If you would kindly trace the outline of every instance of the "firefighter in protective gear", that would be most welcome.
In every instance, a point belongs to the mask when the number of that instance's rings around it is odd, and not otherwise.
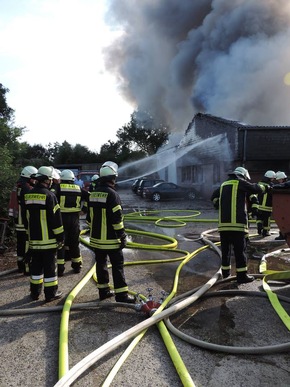
[[[24,199],[24,195],[30,191],[33,187],[35,182],[34,176],[37,172],[37,169],[33,166],[27,166],[22,169],[18,182],[16,190],[17,194],[17,200],[18,206],[17,217],[15,225],[16,234],[17,242],[17,260],[18,272],[26,274],[24,275],[29,275],[29,253],[27,239],[27,234],[23,222],[22,213],[25,203]]]
[[[231,247],[233,246],[236,264],[236,274],[238,283],[245,283],[252,282],[255,278],[247,274],[247,263],[246,248],[248,232],[248,225],[247,202],[248,198],[252,195],[260,193],[266,190],[264,186],[250,182],[250,177],[248,172],[244,167],[239,167],[229,174],[229,178],[217,189],[213,193],[211,199],[215,206],[219,208],[219,218],[218,229],[220,236],[222,259],[222,264],[221,266],[223,278],[227,278],[230,274],[231,266]]]
[[[89,187],[89,192],[96,191],[98,183],[99,177],[99,176],[100,175],[96,174],[94,175],[93,175],[91,179],[91,183]]]
[[[88,203],[87,222],[90,228],[90,245],[93,249],[95,253],[96,265],[96,272],[98,284],[99,295],[100,301],[115,295],[110,289],[109,282],[109,275],[107,265],[107,257],[108,255],[112,266],[112,272],[116,302],[120,302],[135,303],[135,298],[128,294],[128,287],[125,280],[124,269],[124,258],[122,249],[126,246],[127,239],[127,235],[124,228],[121,201],[119,196],[115,189],[115,182],[118,175],[118,167],[116,163],[108,162],[103,164],[100,170],[100,176],[97,190],[90,193]]]
[[[53,177],[52,184],[50,190],[55,193],[56,190],[60,183],[60,176],[61,172],[57,169],[54,169],[53,172]]]
[[[44,284],[44,289],[45,299],[47,302],[61,297],[62,293],[58,291],[58,283],[56,257],[57,248],[63,245],[64,233],[60,208],[55,195],[50,189],[53,177],[53,167],[49,166],[41,166],[35,176],[36,182],[35,186],[29,193],[25,194],[25,208],[23,212],[23,217],[25,228],[28,234],[29,246],[31,253],[30,278],[30,290],[32,299],[37,300],[41,293]]]
[[[287,181],[287,175],[282,171],[277,171],[276,174],[276,180],[278,183],[279,184],[283,183]]]
[[[71,261],[71,266],[75,273],[80,273],[82,266],[82,258],[79,245],[80,226],[79,221],[79,216],[81,209],[81,201],[83,198],[83,194],[79,185],[75,184],[75,179],[74,174],[71,170],[67,169],[60,172],[60,183],[55,188],[55,193],[59,203],[61,212],[64,230],[64,246],[57,251],[58,274],[60,276],[64,275],[65,267],[65,261]]]
[[[260,185],[264,185],[266,188],[265,192],[258,194],[259,206],[257,217],[257,230],[258,234],[264,237],[270,236],[271,221],[272,209],[272,193],[270,188],[273,186],[276,177],[276,173],[271,170],[267,170],[264,176],[259,182]]]

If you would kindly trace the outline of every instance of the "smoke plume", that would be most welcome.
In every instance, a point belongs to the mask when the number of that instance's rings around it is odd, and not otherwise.
[[[196,112],[207,113],[254,125],[290,125],[290,111],[289,107],[290,93],[289,77],[290,69],[290,4],[288,0],[134,0],[109,0],[108,19],[110,25],[124,28],[124,33],[105,50],[106,66],[117,77],[122,95],[137,108],[151,112],[154,117],[169,126],[171,131],[184,131]]]

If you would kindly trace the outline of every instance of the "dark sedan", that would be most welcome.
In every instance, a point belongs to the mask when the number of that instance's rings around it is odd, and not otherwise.
[[[162,182],[150,187],[145,187],[143,191],[143,197],[151,200],[157,202],[161,200],[168,199],[175,199],[180,198],[193,200],[196,196],[195,189],[191,188],[182,187],[170,182]]]

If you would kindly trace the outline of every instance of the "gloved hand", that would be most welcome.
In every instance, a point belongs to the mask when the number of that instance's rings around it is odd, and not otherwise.
[[[122,249],[126,247],[128,241],[128,237],[126,233],[125,232],[121,235],[120,240],[121,241],[120,248]]]

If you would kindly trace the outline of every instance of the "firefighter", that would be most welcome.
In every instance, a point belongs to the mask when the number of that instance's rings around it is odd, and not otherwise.
[[[24,275],[29,275],[29,254],[27,242],[27,236],[26,231],[24,227],[22,216],[22,210],[25,204],[24,199],[24,195],[30,191],[33,187],[35,182],[34,176],[37,172],[37,169],[33,166],[27,166],[22,169],[16,188],[18,208],[16,222],[15,226],[17,242],[17,260],[18,272],[26,274]]]
[[[60,183],[60,175],[61,171],[57,169],[54,168],[53,174],[53,178],[52,185],[50,189],[51,191],[55,193]]]
[[[83,198],[83,194],[81,188],[74,182],[75,180],[74,174],[70,169],[65,169],[60,174],[60,184],[55,187],[55,193],[59,203],[64,229],[64,245],[62,249],[58,250],[57,260],[58,266],[58,276],[63,276],[65,269],[65,261],[71,261],[71,266],[75,273],[80,273],[82,266],[82,257],[80,251],[79,242],[80,228],[79,217],[81,209],[81,201]]]
[[[99,295],[100,301],[109,298],[115,295],[115,300],[118,302],[135,303],[135,297],[128,294],[128,287],[125,280],[124,269],[124,258],[122,249],[126,246],[127,240],[127,235],[124,228],[121,201],[119,196],[115,189],[116,178],[118,175],[118,165],[112,162],[105,162],[100,170],[100,176],[97,190],[90,193],[88,203],[87,222],[90,228],[90,245],[93,249],[95,253],[96,267]],[[115,293],[110,290],[109,281],[109,276],[107,264],[107,256],[109,257],[112,267],[112,274]]]
[[[30,278],[30,295],[33,300],[38,300],[42,290],[43,284],[46,303],[47,302],[60,298],[62,294],[58,289],[57,265],[56,260],[56,251],[63,246],[64,232],[59,204],[55,195],[50,189],[53,178],[53,167],[49,166],[41,166],[35,176],[36,182],[35,186],[29,193],[25,194],[25,209],[23,213],[24,224],[28,234],[29,246],[31,253]]]
[[[82,190],[84,199],[82,203],[82,209],[81,207],[82,214],[87,214],[87,208],[88,198],[90,194],[90,192],[95,191],[96,191],[98,184],[99,176],[100,175],[96,174],[92,176],[88,191],[84,190]]]
[[[99,176],[100,175],[97,174],[93,175],[91,179],[91,183],[89,187],[89,192],[96,191],[98,184]]]
[[[259,208],[257,216],[257,233],[263,237],[270,236],[271,221],[272,209],[272,193],[270,189],[273,185],[276,177],[276,173],[272,170],[268,170],[264,175],[264,177],[258,182],[266,187],[266,191],[263,193],[259,193],[258,196],[259,204]]]
[[[262,193],[266,190],[265,186],[250,182],[250,176],[248,170],[242,167],[237,167],[234,171],[229,174],[229,178],[217,189],[213,193],[211,199],[216,209],[219,208],[219,218],[218,229],[220,236],[222,259],[222,264],[221,266],[223,278],[227,278],[230,274],[231,266],[231,246],[233,246],[236,264],[236,275],[238,283],[246,283],[254,281],[254,277],[247,274],[247,261],[246,250],[248,231],[248,225],[247,202],[250,195]]]
[[[287,181],[287,175],[282,171],[277,171],[276,174],[276,178],[275,178],[278,183],[279,184],[283,183]]]

